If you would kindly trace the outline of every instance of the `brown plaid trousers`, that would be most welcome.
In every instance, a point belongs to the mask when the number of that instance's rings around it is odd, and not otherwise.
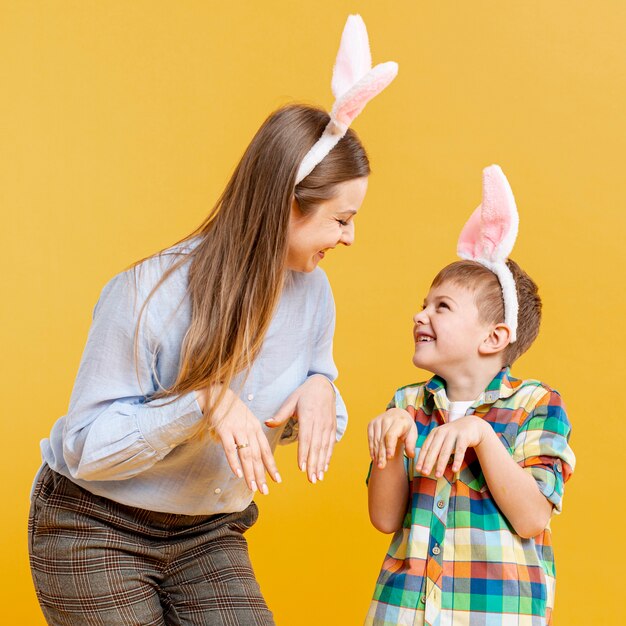
[[[31,569],[38,599],[48,623],[57,626],[193,626],[273,626],[273,618],[262,596],[249,559],[244,532],[257,521],[258,510],[254,502],[242,512],[209,516],[190,516],[152,512],[122,505],[92,494],[46,466],[42,471],[33,490],[29,522],[29,548]]]

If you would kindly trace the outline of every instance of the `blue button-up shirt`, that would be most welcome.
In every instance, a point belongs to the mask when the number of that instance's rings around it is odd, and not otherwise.
[[[183,340],[191,319],[191,307],[187,292],[187,262],[164,282],[149,301],[139,324],[137,356],[135,360],[135,333],[142,304],[177,254],[156,256],[113,278],[105,287],[96,306],[93,321],[72,394],[68,413],[56,422],[48,439],[41,441],[43,462],[90,492],[137,508],[191,515],[205,515],[244,510],[254,496],[245,483],[232,474],[220,442],[196,435],[203,417],[193,392],[167,400],[150,400],[157,389],[170,386],[176,378]],[[332,353],[335,318],[334,302],[326,274],[319,268],[310,273],[288,272],[284,290],[259,354],[247,376],[239,375],[230,385],[261,423],[271,446],[294,439],[297,431],[292,422],[284,429],[268,429],[262,422],[273,416],[287,397],[311,375],[321,373],[332,381],[338,376]],[[337,392],[337,440],[342,436],[348,422],[345,404]]]

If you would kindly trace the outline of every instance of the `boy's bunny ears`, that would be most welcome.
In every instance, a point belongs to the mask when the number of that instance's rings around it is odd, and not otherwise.
[[[518,313],[518,302],[515,281],[506,263],[517,237],[519,218],[512,191],[504,174],[498,165],[493,165],[483,169],[483,195],[481,205],[474,211],[462,230],[458,241],[457,252],[459,257],[480,263],[496,274],[502,288],[505,312],[505,322],[511,330],[511,343],[516,340]]]
[[[387,87],[397,75],[398,65],[394,62],[381,63],[372,69],[372,63],[366,26],[360,15],[350,15],[344,28],[334,68],[331,86],[335,101],[330,114],[331,119],[320,138],[303,159],[296,178],[296,184],[300,183],[325,157],[346,133],[351,123],[358,115],[369,101]]]

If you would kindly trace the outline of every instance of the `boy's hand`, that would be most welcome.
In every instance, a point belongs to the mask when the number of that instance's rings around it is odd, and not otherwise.
[[[381,469],[385,468],[388,459],[393,458],[399,445],[403,445],[407,456],[414,457],[417,438],[417,427],[411,415],[405,409],[392,408],[377,417],[368,424],[368,440],[371,460]]]
[[[488,425],[485,421],[474,415],[469,415],[449,423],[434,428],[429,434],[425,440],[415,465],[415,470],[428,477],[435,466],[435,477],[442,477],[450,457],[454,452],[454,460],[452,466],[453,473],[459,471],[468,447],[477,447],[483,440],[487,433]]]

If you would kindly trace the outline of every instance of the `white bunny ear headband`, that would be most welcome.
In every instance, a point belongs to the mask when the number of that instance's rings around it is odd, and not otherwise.
[[[505,313],[505,322],[511,331],[511,344],[516,340],[518,316],[518,301],[515,280],[506,262],[515,242],[518,231],[519,217],[511,188],[499,165],[491,165],[483,170],[483,192],[482,201],[478,208],[474,211],[462,230],[457,244],[457,255],[463,259],[476,261],[496,274],[502,289]]]
[[[331,86],[335,101],[330,113],[330,120],[322,135],[309,151],[300,165],[296,179],[296,184],[300,183],[324,158],[346,133],[350,125],[370,100],[386,88],[397,75],[398,65],[394,62],[382,63],[373,68],[366,26],[360,15],[350,15],[344,28],[334,68]]]

